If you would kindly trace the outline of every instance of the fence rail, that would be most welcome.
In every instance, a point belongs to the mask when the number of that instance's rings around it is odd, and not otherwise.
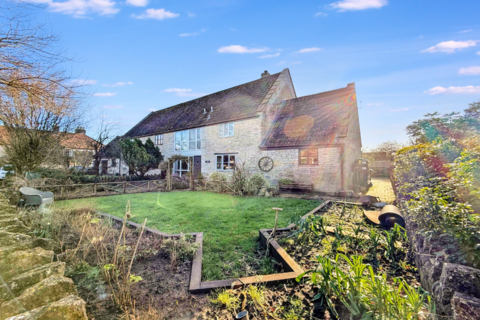
[[[166,184],[166,180],[143,180],[139,181],[129,181],[107,182],[90,183],[84,184],[62,185],[47,185],[34,187],[37,189],[44,191],[49,191],[54,193],[55,199],[75,199],[91,197],[124,194],[128,194],[150,192],[161,192],[165,191]]]

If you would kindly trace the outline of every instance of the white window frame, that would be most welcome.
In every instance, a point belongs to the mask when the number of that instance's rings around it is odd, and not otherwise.
[[[219,129],[219,137],[233,137],[234,135],[234,122],[229,122],[231,123],[225,123],[219,124],[218,131]]]
[[[173,165],[173,174],[178,174],[181,178],[182,174],[187,174],[189,171],[189,161],[187,160],[176,160]],[[187,166],[187,169],[183,169],[181,165],[181,162],[186,162]]]
[[[64,151],[64,155],[67,157],[73,157],[74,151],[73,149],[66,148]]]
[[[163,145],[163,134],[159,134],[161,135],[155,135],[155,145]]]
[[[233,171],[235,167],[237,162],[236,159],[236,154],[216,154],[216,171]],[[233,167],[231,162],[232,158],[233,156]],[[228,157],[226,163],[225,161],[225,157]],[[225,164],[227,164],[227,168],[225,170]],[[220,161],[219,163],[219,159],[220,157]]]
[[[197,129],[192,129],[180,131],[175,132],[174,137],[174,150],[176,151],[197,150],[201,150],[201,128],[195,128]]]

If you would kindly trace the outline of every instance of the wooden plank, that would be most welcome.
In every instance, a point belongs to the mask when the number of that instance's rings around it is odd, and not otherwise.
[[[190,280],[189,289],[190,292],[196,292],[201,289],[202,262],[203,252],[203,233],[196,234],[196,242],[200,245],[193,259],[192,264]]]

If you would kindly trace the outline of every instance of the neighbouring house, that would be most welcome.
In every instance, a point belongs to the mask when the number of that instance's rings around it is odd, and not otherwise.
[[[68,132],[66,133],[57,133],[62,136],[61,138],[61,145],[63,149],[63,154],[67,162],[67,167],[80,167],[89,168],[93,167],[93,162],[92,155],[94,154],[94,150],[92,146],[95,140],[86,135],[86,130],[82,127],[77,127],[73,133]],[[0,141],[8,141],[8,132],[4,126],[0,126]],[[6,155],[3,147],[0,144],[0,158],[5,157]]]
[[[194,158],[194,175],[201,173],[207,177],[214,172],[231,173],[235,167],[244,165],[249,172],[262,174],[271,184],[276,185],[280,179],[287,179],[302,183],[313,184],[315,191],[326,192],[335,192],[353,188],[353,165],[355,160],[361,156],[361,139],[355,85],[353,82],[344,88],[301,97],[297,97],[289,70],[270,75],[266,70],[259,79],[148,114],[148,115],[123,136],[127,138],[151,139],[167,159],[176,153]],[[186,174],[189,170],[187,162],[178,161],[174,166],[174,172],[180,176]]]
[[[99,171],[101,175],[129,175],[129,169],[125,162],[122,160],[120,142],[122,137],[117,136],[101,149],[100,154],[101,158]]]

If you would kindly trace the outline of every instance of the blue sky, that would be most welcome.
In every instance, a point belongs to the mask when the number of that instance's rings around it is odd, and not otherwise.
[[[463,110],[472,102],[480,100],[480,1],[418,0],[269,1],[231,0],[176,1],[170,0],[29,0],[46,6],[38,18],[47,22],[52,31],[61,37],[61,45],[77,62],[71,67],[79,79],[87,80],[94,94],[89,101],[94,110],[103,110],[121,124],[121,131],[125,132],[150,112],[259,78],[264,69],[274,73],[289,67],[298,97],[343,87],[352,81],[356,84],[363,144],[370,147],[387,140],[407,141],[404,127],[428,112],[446,112]]]

